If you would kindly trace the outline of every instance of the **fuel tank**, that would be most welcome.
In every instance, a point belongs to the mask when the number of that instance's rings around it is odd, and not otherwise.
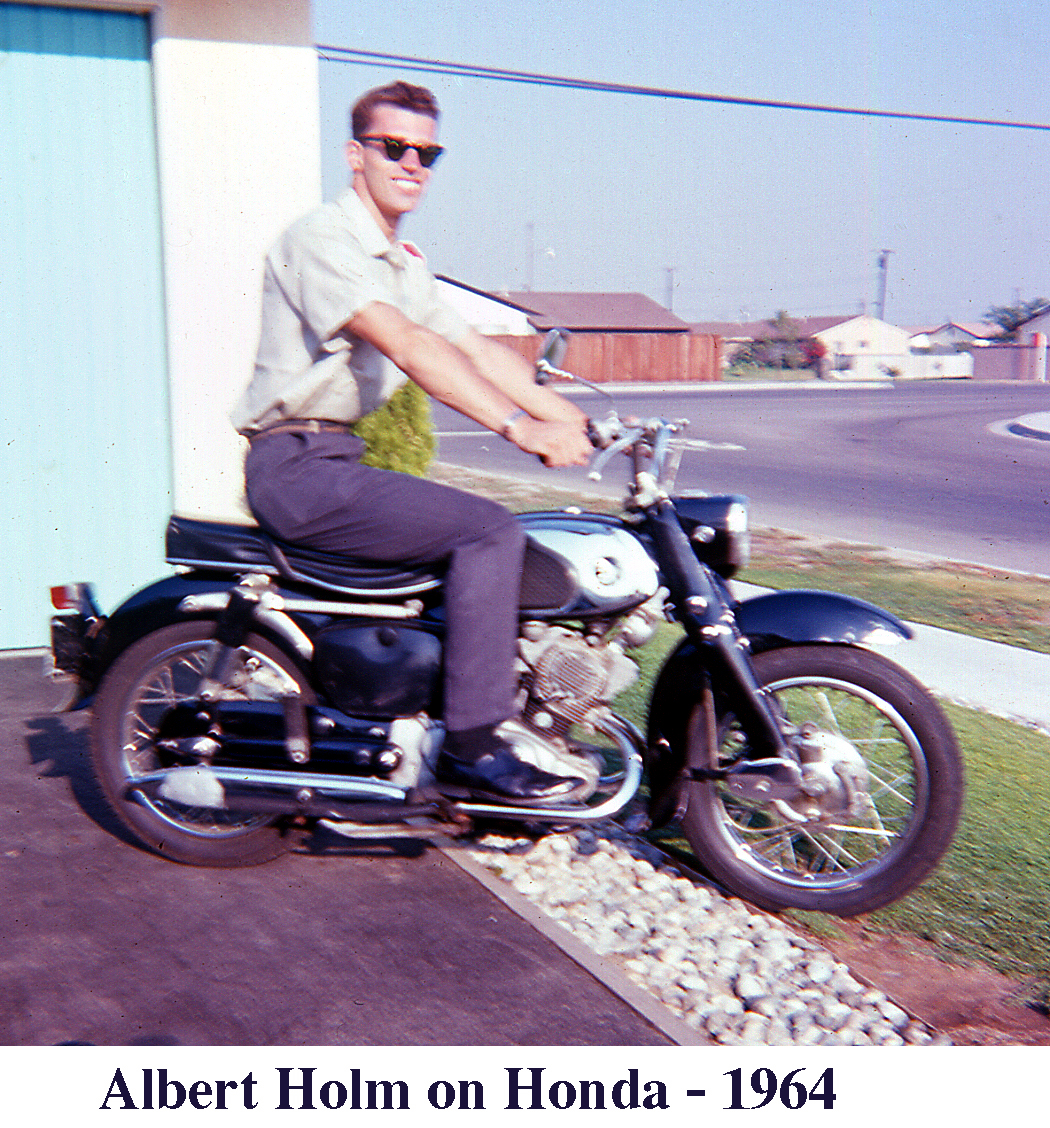
[[[620,519],[597,514],[552,511],[520,515],[528,536],[522,579],[520,606],[522,614],[536,619],[573,618],[598,618],[621,612],[643,602],[655,594],[659,587],[657,567],[634,533]]]

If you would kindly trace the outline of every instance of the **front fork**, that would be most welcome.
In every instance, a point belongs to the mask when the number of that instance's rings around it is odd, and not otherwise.
[[[731,610],[708,572],[697,560],[672,503],[660,502],[648,511],[649,526],[677,614],[713,684],[723,691],[731,709],[747,736],[752,760],[774,761],[781,765],[797,763],[797,757],[788,745],[769,698],[758,682],[751,664],[747,641],[740,633]]]

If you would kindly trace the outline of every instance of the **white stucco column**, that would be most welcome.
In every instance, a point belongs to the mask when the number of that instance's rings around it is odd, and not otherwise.
[[[166,35],[163,22],[153,52],[165,273],[175,512],[225,520],[247,520],[242,498],[243,445],[228,423],[228,412],[250,377],[257,340],[262,263],[267,247],[286,225],[321,201],[318,64],[313,47],[222,41]]]

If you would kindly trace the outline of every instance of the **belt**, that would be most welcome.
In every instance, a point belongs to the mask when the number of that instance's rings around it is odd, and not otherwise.
[[[293,419],[274,424],[247,435],[249,442],[253,442],[259,438],[282,433],[328,433],[351,434],[350,425],[327,420],[313,419]]]

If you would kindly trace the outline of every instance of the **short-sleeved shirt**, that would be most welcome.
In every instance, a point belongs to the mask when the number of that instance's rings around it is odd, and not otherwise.
[[[294,223],[268,252],[264,276],[260,340],[253,377],[230,417],[237,430],[246,435],[286,419],[320,419],[352,424],[387,401],[407,379],[382,353],[344,327],[358,313],[373,301],[389,303],[415,322],[456,343],[469,330],[466,322],[442,297],[421,253],[410,244],[389,241],[353,189]]]

